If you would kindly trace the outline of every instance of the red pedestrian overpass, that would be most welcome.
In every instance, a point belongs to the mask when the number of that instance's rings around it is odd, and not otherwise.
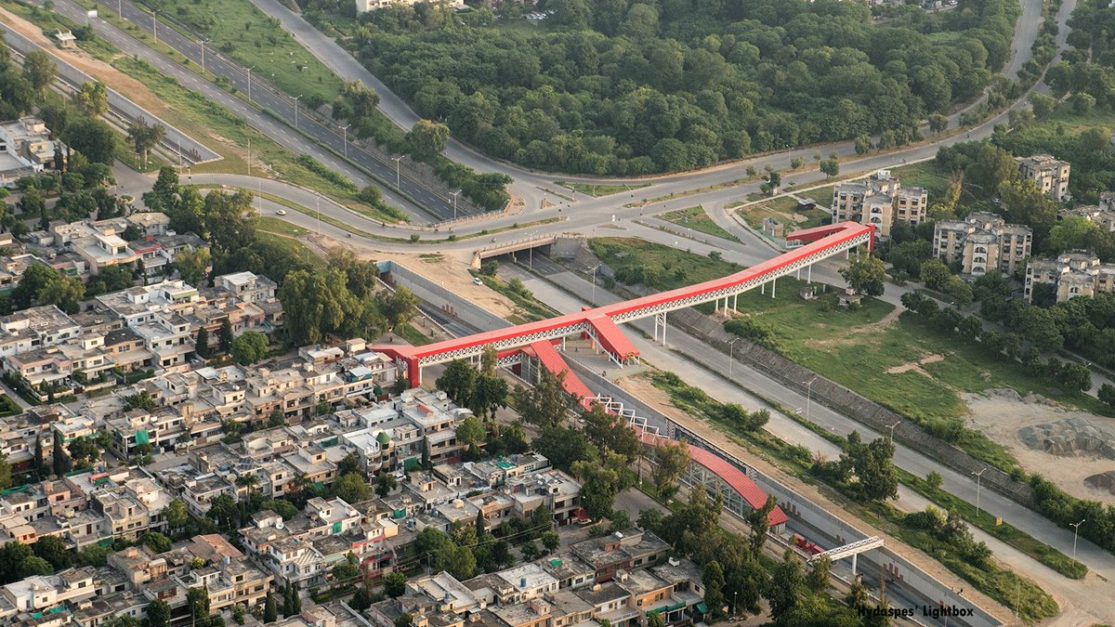
[[[638,358],[638,352],[616,325],[652,316],[656,318],[656,336],[660,324],[664,338],[667,312],[716,301],[718,308],[734,308],[738,295],[804,269],[810,269],[813,264],[861,245],[872,246],[874,227],[851,222],[837,224],[798,231],[787,236],[787,241],[802,245],[776,257],[726,277],[626,301],[548,319],[452,339],[423,346],[379,346],[374,349],[393,357],[398,365],[406,367],[408,380],[413,387],[421,384],[423,367],[463,359],[478,358],[489,345],[502,357],[515,355],[532,346],[537,357],[539,343],[555,342],[571,336],[587,337],[603,348],[616,363],[621,365]]]
[[[797,246],[788,252],[732,275],[694,285],[545,320],[476,334],[419,347],[403,346],[378,346],[373,349],[393,357],[400,367],[405,366],[411,386],[420,385],[423,367],[460,359],[477,359],[487,347],[495,348],[500,365],[519,363],[525,358],[534,360],[553,375],[563,375],[564,390],[587,409],[599,400],[562,359],[554,344],[570,336],[588,337],[608,353],[612,360],[621,365],[638,358],[638,351],[619,329],[617,324],[655,316],[655,339],[665,338],[667,312],[715,301],[718,308],[734,308],[738,295],[787,275],[810,269],[813,264],[861,245],[872,246],[874,234],[873,226],[846,222],[794,232],[787,237],[787,244]],[[726,508],[741,513],[764,506],[766,496],[745,473],[716,455],[687,443],[691,458],[690,475],[697,477],[701,484],[725,497]],[[643,443],[656,446],[672,440],[647,430],[645,420],[639,425],[632,414],[630,425],[639,430]],[[769,516],[770,528],[779,529],[789,518],[777,506]]]

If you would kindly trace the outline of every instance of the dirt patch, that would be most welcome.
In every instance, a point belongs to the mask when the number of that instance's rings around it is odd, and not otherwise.
[[[1079,498],[1098,500],[1105,503],[1115,504],[1115,495],[1108,490],[1086,484],[1086,478],[1115,471],[1115,460],[1093,456],[1074,456],[1072,463],[1065,463],[1064,456],[1045,450],[1044,446],[1032,447],[1023,438],[1023,433],[1032,438],[1043,431],[1044,426],[1061,425],[1056,429],[1064,435],[1070,433],[1065,424],[1075,420],[1081,425],[1086,424],[1101,432],[1115,434],[1115,420],[1078,410],[1072,410],[1038,395],[1021,396],[1014,390],[987,390],[984,394],[961,394],[961,398],[969,408],[968,421],[976,428],[1007,449],[1027,472],[1040,474],[1068,493]]]
[[[901,374],[909,372],[915,372],[930,379],[932,376],[920,366],[941,362],[946,358],[942,355],[938,354],[931,354],[920,359],[915,362],[909,362],[898,366],[892,367],[886,370],[886,374]]]
[[[1087,486],[1100,491],[1107,491],[1115,496],[1115,471],[1108,472],[1090,476],[1085,479],[1085,483]]]
[[[39,27],[20,17],[0,8],[0,20],[17,32],[42,47],[43,51],[86,73],[122,94],[126,94],[128,98],[140,106],[165,119],[173,119],[173,112],[140,82],[130,77],[108,64],[79,49],[68,49],[64,50],[57,48],[51,40],[44,35]]]

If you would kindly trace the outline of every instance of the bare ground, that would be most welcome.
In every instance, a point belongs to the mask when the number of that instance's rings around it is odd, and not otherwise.
[[[921,358],[914,362],[910,362],[890,368],[886,370],[886,374],[900,374],[913,371],[928,378],[933,378],[930,374],[921,367],[928,364],[941,362],[946,358],[942,355],[938,354],[932,354]]]
[[[1019,436],[1019,431],[1025,427],[1075,419],[1084,419],[1100,428],[1115,432],[1115,420],[1081,411],[1069,409],[1036,395],[1021,397],[1012,390],[990,390],[983,394],[962,394],[961,398],[970,408],[969,420],[975,427],[1006,448],[1028,472],[1037,472],[1073,496],[1115,504],[1115,495],[1108,490],[1087,487],[1084,482],[1087,477],[1115,470],[1115,461],[1098,457],[1074,457],[1070,459],[1028,447]]]

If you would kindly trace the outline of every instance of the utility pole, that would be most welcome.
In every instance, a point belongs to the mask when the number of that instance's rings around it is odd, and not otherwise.
[[[733,353],[734,347],[734,343],[742,338],[738,337],[732,339],[728,344],[729,348],[729,370],[728,375],[729,379],[732,379],[733,366],[734,362],[734,357]]]

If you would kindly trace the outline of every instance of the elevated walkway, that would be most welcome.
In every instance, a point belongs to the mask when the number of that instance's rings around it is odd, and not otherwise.
[[[605,315],[600,314],[591,317],[587,320],[590,326],[593,337],[610,356],[617,365],[625,365],[638,359],[640,353],[613,321]]]
[[[572,370],[549,341],[539,341],[531,344],[528,349],[544,368],[554,376],[564,376],[562,380],[565,392],[582,404],[587,402],[594,398],[594,394],[589,389]]]

